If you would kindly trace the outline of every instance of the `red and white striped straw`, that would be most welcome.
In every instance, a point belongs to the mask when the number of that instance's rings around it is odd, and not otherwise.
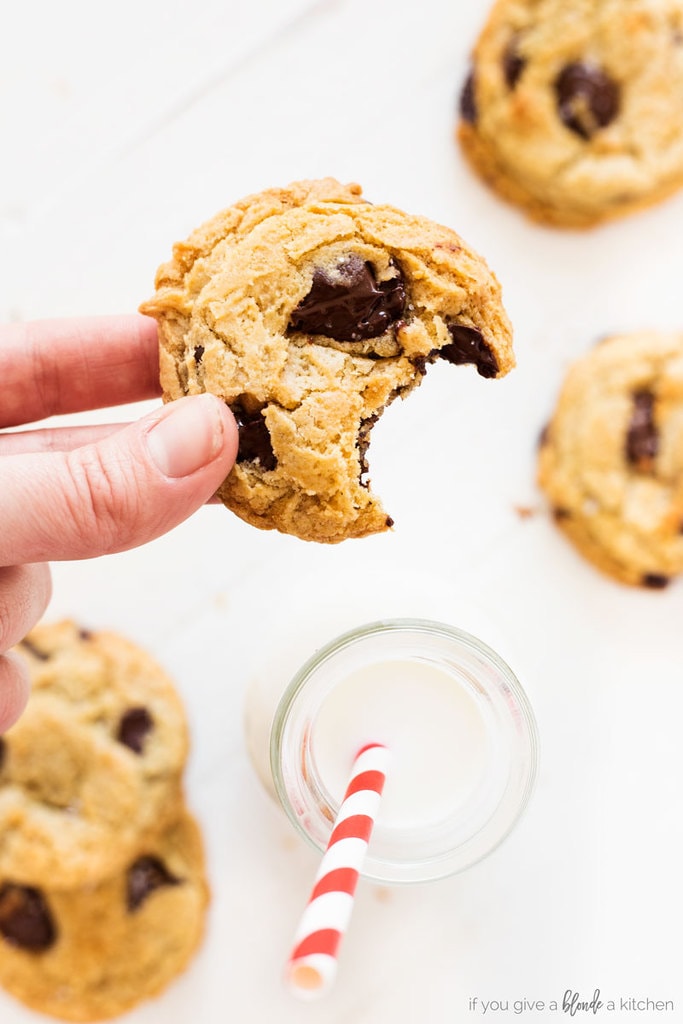
[[[292,953],[288,962],[286,976],[290,990],[301,998],[311,1000],[323,995],[332,986],[336,973],[339,947],[350,918],[357,883],[376,817],[385,779],[389,753],[385,745],[372,743],[363,747],[354,760],[351,777],[317,874],[311,894],[295,935]]]

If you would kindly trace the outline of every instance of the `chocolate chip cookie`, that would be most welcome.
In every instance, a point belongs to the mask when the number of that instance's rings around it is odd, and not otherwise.
[[[557,0],[498,0],[476,45],[470,74],[460,97],[459,138],[465,153],[484,181],[539,221],[559,226],[585,227],[662,199],[683,184],[683,132],[680,112],[683,107],[683,6],[679,0],[582,0],[576,4]]]
[[[252,525],[292,534],[303,539],[330,543],[386,530],[393,522],[369,487],[367,453],[371,430],[385,407],[420,383],[429,364],[439,358],[455,364],[472,364],[483,377],[502,377],[513,365],[510,325],[501,303],[499,284],[484,262],[452,230],[384,205],[373,205],[363,198],[360,187],[326,179],[299,183],[251,196],[222,212],[174,247],[173,259],[157,271],[155,296],[140,309],[159,320],[161,382],[166,401],[208,390],[220,396],[231,407],[240,428],[237,464],[217,493],[224,504]]]
[[[186,814],[128,861],[119,874],[96,885],[71,891],[59,891],[21,884],[14,879],[0,874],[0,983],[7,991],[38,1011],[71,1021],[101,1020],[123,1013],[141,1000],[159,993],[186,965],[200,942],[208,897],[200,833],[191,817]]]
[[[188,750],[187,728],[181,701],[166,674],[148,655],[123,637],[107,632],[90,632],[66,622],[39,625],[14,649],[28,663],[33,689],[24,716],[0,740],[0,875],[29,886],[49,884],[52,889],[84,885],[118,869],[145,838],[177,815],[181,796],[181,776]]]
[[[565,380],[553,418],[543,434],[539,459],[539,481],[551,504],[557,524],[591,562],[620,581],[660,589],[683,570],[683,334],[645,331],[607,338],[571,368]]]

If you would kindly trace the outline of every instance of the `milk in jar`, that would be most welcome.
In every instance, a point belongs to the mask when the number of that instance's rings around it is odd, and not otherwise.
[[[522,687],[507,664],[481,640],[448,624],[423,619],[397,618],[364,623],[315,648],[310,659],[298,668],[273,709],[263,703],[263,687],[254,687],[247,700],[247,737],[254,766],[268,790],[274,793],[297,830],[319,850],[325,849],[355,755],[365,743],[384,742],[391,752],[391,765],[363,875],[385,883],[423,881],[454,873],[481,859],[502,841],[518,819],[531,794],[537,763],[537,735],[533,713]]]

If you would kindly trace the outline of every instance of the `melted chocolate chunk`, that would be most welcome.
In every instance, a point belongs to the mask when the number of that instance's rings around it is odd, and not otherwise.
[[[56,940],[57,932],[49,909],[40,891],[34,888],[6,883],[0,887],[0,933],[9,944],[33,952],[41,952],[51,947]]]
[[[260,410],[249,414],[239,401],[229,405],[238,425],[238,447],[237,462],[259,461],[264,470],[270,471],[276,468],[277,460],[273,451],[270,435],[264,418]]]
[[[649,390],[643,390],[633,394],[633,405],[632,414],[625,441],[625,451],[627,460],[641,472],[651,472],[658,449],[659,436],[658,431],[654,418],[654,395]]]
[[[127,874],[127,906],[130,913],[134,912],[142,905],[152,892],[161,887],[180,885],[181,880],[172,875],[158,858],[150,856],[141,856],[129,868]]]
[[[476,124],[477,120],[477,111],[475,95],[475,73],[471,70],[463,86],[459,99],[459,106],[460,114],[463,120],[472,124]]]
[[[653,589],[664,589],[670,584],[670,578],[662,574],[652,573],[647,573],[642,578],[642,584],[647,587]]]
[[[196,366],[201,363],[205,349],[205,347],[201,345],[197,345],[194,349],[193,356]]]
[[[25,648],[28,652],[36,658],[44,661],[49,659],[50,654],[43,651],[26,638],[25,638],[20,641],[21,646]]]
[[[0,770],[1,772],[6,758],[7,747],[6,742],[0,735]]]
[[[405,287],[403,275],[399,272],[389,280],[377,282],[372,265],[355,254],[350,254],[339,265],[333,275],[323,268],[314,268],[311,290],[290,316],[289,329],[329,337],[338,341],[357,341],[382,335],[402,316],[405,303]]]
[[[147,735],[154,728],[154,721],[148,710],[144,707],[135,707],[125,712],[120,721],[117,736],[117,740],[138,754],[142,754]]]
[[[555,85],[559,116],[566,126],[584,139],[589,139],[600,129],[611,123],[619,112],[620,100],[619,86],[599,66],[577,62],[566,66],[556,80]]]
[[[499,368],[497,360],[493,351],[485,341],[480,331],[476,329],[452,323],[448,328],[452,342],[442,347],[438,352],[439,356],[454,364],[475,364],[478,374],[489,379],[495,377]]]
[[[518,40],[513,37],[506,49],[503,55],[503,71],[506,83],[511,90],[515,87],[526,65],[526,60],[519,53],[517,47]]]

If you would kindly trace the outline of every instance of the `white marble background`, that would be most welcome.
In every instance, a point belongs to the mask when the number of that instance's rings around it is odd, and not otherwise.
[[[483,1020],[549,1022],[565,1014],[512,1009],[513,999],[560,999],[568,987],[589,996],[674,999],[676,1013],[600,1012],[606,1022],[683,1020],[683,982],[680,967],[682,717],[683,583],[662,592],[640,592],[611,583],[578,558],[550,522],[534,484],[535,445],[567,365],[606,331],[683,324],[680,275],[683,253],[683,195],[647,213],[587,234],[565,234],[532,227],[473,180],[452,140],[455,100],[486,4],[439,0],[221,0],[122,0],[110,6],[77,0],[6,3],[0,36],[0,312],[2,320],[131,311],[150,294],[155,267],[198,222],[245,194],[295,179],[329,174],[362,183],[367,195],[453,226],[484,254],[500,278],[515,329],[519,368],[503,382],[485,382],[470,369],[434,366],[422,388],[378,425],[371,450],[372,481],[397,523],[394,534],[326,549],[254,530],[220,508],[205,508],[184,526],[140,551],[56,567],[51,613],[122,630],[151,650],[174,675],[187,703],[194,739],[187,794],[206,834],[214,898],[207,940],[191,969],[158,1000],[131,1013],[130,1023],[277,1024],[462,1024],[482,1019],[469,1000],[510,1000],[510,1011],[484,1014]],[[296,628],[296,610],[285,600],[290,579],[315,571],[334,594],[355,568],[355,587],[367,589],[369,575],[391,565],[412,566],[438,575],[492,619],[517,651],[513,662],[535,706],[543,742],[538,790],[525,818],[506,844],[477,868],[438,885],[386,891],[362,884],[335,991],[325,1002],[300,1006],[281,987],[280,969],[317,860],[260,789],[245,754],[241,723],[244,687],[267,639],[265,621],[279,600]],[[40,1019],[0,993],[0,1021],[27,1024]]]

